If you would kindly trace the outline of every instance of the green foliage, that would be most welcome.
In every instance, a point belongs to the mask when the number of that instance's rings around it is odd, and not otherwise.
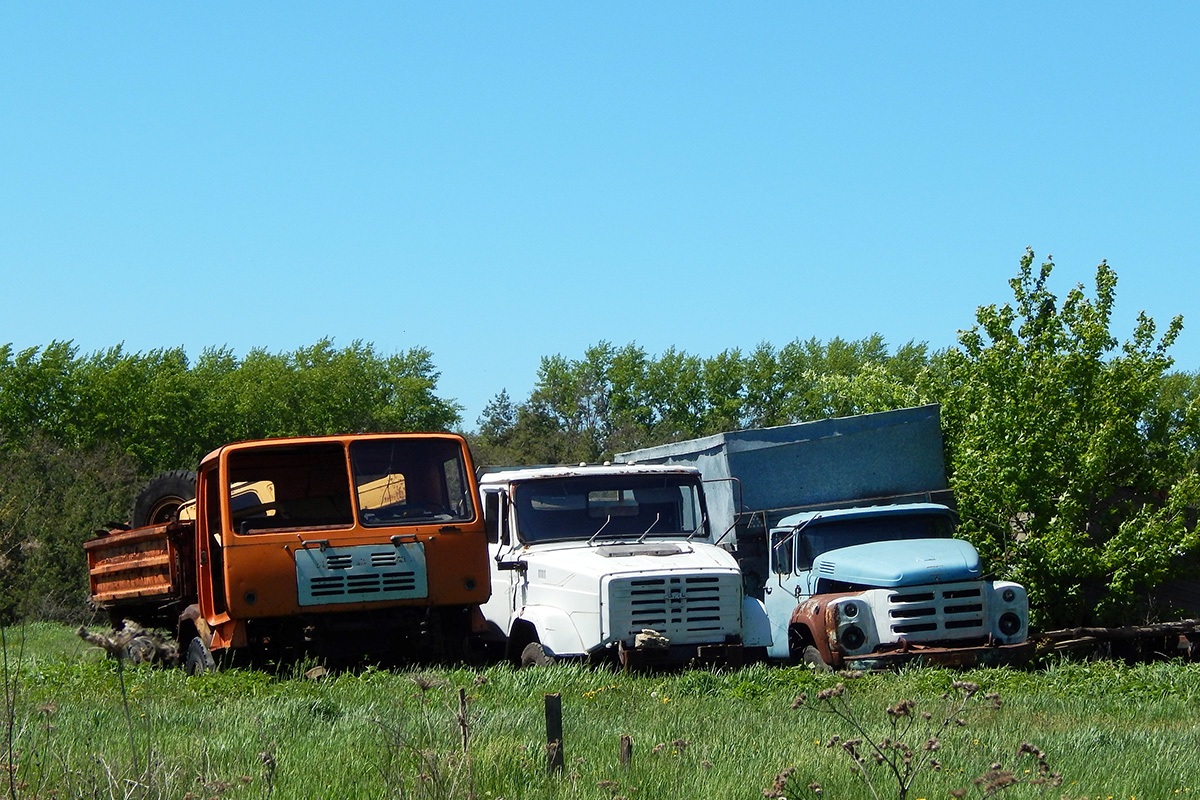
[[[948,746],[962,747],[966,739],[964,732],[973,711],[985,708],[995,711],[1002,707],[998,692],[981,695],[979,683],[956,680],[935,705],[908,698],[887,706],[879,724],[852,702],[846,682],[819,690],[813,699],[803,692],[792,703],[793,709],[829,716],[843,725],[847,735],[834,734],[824,745],[848,759],[852,771],[874,799],[892,795],[892,787],[898,800],[905,800],[929,774],[943,771]],[[976,766],[979,773],[971,782],[985,798],[1022,784],[1039,787],[1059,787],[1063,777],[1050,769],[1044,751],[1024,741],[1017,749],[1018,758],[1029,756],[1033,765],[1022,775],[997,763]],[[784,800],[803,796],[820,797],[824,790],[816,780],[806,786],[794,767],[777,774],[772,786],[763,792],[764,797]],[[950,791],[951,797],[964,798],[969,790],[959,786]],[[847,680],[862,677],[860,673],[844,673]]]
[[[912,341],[892,351],[878,334],[858,341],[801,339],[704,357],[673,348],[654,356],[635,344],[595,343],[578,358],[555,354],[542,359],[530,397],[517,399],[502,391],[487,405],[470,440],[479,464],[595,463],[621,451],[732,430],[879,411],[931,402],[941,403],[947,458],[965,532],[994,572],[1028,586],[1036,621],[1045,626],[1132,621],[1173,614],[1171,598],[1160,590],[1175,577],[1200,570],[1200,373],[1172,373],[1169,351],[1183,325],[1177,317],[1162,332],[1144,315],[1123,343],[1111,331],[1117,276],[1104,262],[1096,270],[1093,297],[1077,285],[1060,301],[1049,289],[1053,261],[1037,266],[1027,251],[1011,285],[1012,302],[982,306],[957,347],[936,354]],[[326,339],[286,354],[254,349],[239,359],[227,348],[209,348],[191,362],[180,347],[130,354],[120,346],[84,356],[68,341],[19,351],[0,345],[0,614],[14,615],[31,596],[40,612],[59,616],[81,596],[84,576],[78,542],[101,523],[124,520],[139,476],[189,466],[224,442],[270,436],[382,430],[443,430],[459,424],[460,406],[436,395],[438,373],[424,348],[386,356],[358,340],[340,349]]]
[[[898,408],[922,402],[913,381],[928,360],[924,345],[908,344],[891,356],[881,336],[873,336],[858,343],[835,339],[825,346],[815,340],[793,342],[779,350],[764,342],[748,354],[732,348],[707,359],[672,348],[654,358],[634,343],[619,347],[604,341],[587,349],[580,360],[557,355],[543,358],[534,390],[524,403],[516,403],[504,392],[494,398],[478,421],[479,431],[475,444],[479,452],[504,455],[493,463],[513,464],[595,462],[625,450],[739,429]]]
[[[140,482],[131,459],[109,447],[99,446],[89,450],[68,449],[35,434],[22,450],[0,451],[0,623],[9,623],[17,616],[78,622],[87,613],[86,561],[82,544],[100,524],[125,520],[132,496]]]
[[[765,342],[746,354],[730,349],[708,359],[672,348],[654,357],[633,343],[620,347],[601,341],[576,360],[560,355],[543,358],[534,390],[523,403],[501,393],[486,410],[473,445],[494,464],[597,462],[620,451],[739,429],[880,411],[932,402],[941,403],[948,466],[966,533],[995,574],[1018,580],[1030,589],[1035,621],[1050,626],[1128,622],[1173,614],[1171,598],[1159,589],[1174,576],[1200,568],[1200,476],[1200,374],[1170,373],[1169,351],[1183,325],[1176,317],[1160,335],[1153,320],[1140,315],[1129,340],[1120,343],[1111,331],[1117,276],[1105,262],[1097,267],[1093,299],[1078,285],[1061,302],[1049,289],[1052,261],[1035,268],[1033,252],[1026,253],[1012,282],[1013,302],[979,307],[976,326],[961,335],[959,347],[930,355],[925,345],[909,343],[891,352],[878,334],[859,341],[799,339],[778,348]]]
[[[438,375],[430,352],[422,347],[384,357],[359,340],[340,350],[326,338],[311,346],[277,354],[256,348],[239,360],[227,349],[206,349],[192,365],[181,348],[130,354],[118,346],[83,357],[71,343],[53,342],[44,349],[31,348],[14,354],[10,345],[0,346],[0,450],[14,451],[38,435],[69,449],[113,447],[129,455],[144,475],[194,465],[208,451],[226,442],[263,437],[371,431],[446,430],[458,423],[460,406],[435,395]]]
[[[1128,622],[1150,614],[1149,591],[1177,570],[1200,544],[1195,511],[1200,498],[1200,486],[1195,469],[1196,404],[1164,403],[1163,386],[1186,389],[1164,375],[1172,363],[1167,351],[1182,328],[1178,317],[1157,337],[1155,322],[1141,315],[1130,339],[1119,346],[1110,332],[1117,276],[1105,262],[1098,265],[1094,300],[1077,284],[1060,304],[1047,286],[1054,264],[1048,260],[1034,273],[1034,253],[1027,251],[1012,285],[1015,303],[980,307],[976,326],[960,336],[960,348],[945,352],[927,374],[929,394],[940,400],[952,479],[967,534],[1000,572],[1028,586],[1039,622],[1051,625]]]

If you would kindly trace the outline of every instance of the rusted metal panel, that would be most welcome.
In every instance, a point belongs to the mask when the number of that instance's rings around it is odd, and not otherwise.
[[[93,601],[101,608],[150,602],[175,600],[183,595],[184,581],[177,542],[192,528],[190,524],[171,523],[126,531],[110,531],[83,544],[88,561],[90,589]]]
[[[837,639],[839,621],[834,600],[857,594],[852,592],[816,596],[798,604],[789,623],[812,631],[815,646],[825,662],[832,667],[868,670],[892,668],[913,662],[948,667],[993,666],[1004,665],[1017,666],[1027,663],[1035,653],[1035,644],[1031,641],[1006,645],[991,641],[973,645],[944,645],[936,643],[925,644],[904,639],[876,647],[872,652],[854,655],[844,653]]]
[[[985,645],[969,647],[904,646],[903,643],[890,650],[880,650],[860,656],[844,656],[844,666],[851,669],[869,670],[893,668],[911,663],[948,667],[1005,666],[1019,666],[1028,662],[1036,652],[1032,640],[1011,645]]]

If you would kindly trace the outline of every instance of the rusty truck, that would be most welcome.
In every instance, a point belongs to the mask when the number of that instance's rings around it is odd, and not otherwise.
[[[627,463],[687,465],[698,468],[706,478],[709,510],[741,567],[748,595],[763,599],[771,633],[768,655],[774,659],[803,660],[821,667],[877,668],[918,660],[946,665],[1017,664],[1031,656],[1027,591],[1016,582],[988,579],[973,545],[954,537],[956,518],[945,471],[939,407],[928,406],[729,433],[618,454],[616,459]]]
[[[473,627],[482,624],[477,607],[490,596],[488,552],[472,459],[463,437],[446,433],[392,433],[269,439],[228,444],[203,457],[196,474],[172,472],[152,482],[137,500],[132,527],[107,529],[85,543],[92,602],[119,626],[124,620],[174,634],[178,658],[191,673],[211,670],[224,659],[241,653],[255,660],[309,656],[334,661],[370,658],[382,662],[464,658]]]

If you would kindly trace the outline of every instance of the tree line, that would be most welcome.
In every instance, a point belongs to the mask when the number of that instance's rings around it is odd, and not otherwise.
[[[1200,374],[1172,371],[1171,347],[1183,328],[1179,317],[1161,329],[1143,314],[1124,340],[1112,333],[1117,275],[1105,262],[1096,267],[1094,287],[1076,286],[1060,299],[1048,287],[1054,264],[1024,253],[1007,302],[982,306],[956,346],[934,352],[914,341],[892,349],[879,334],[856,341],[807,339],[702,357],[672,348],[655,356],[633,343],[598,342],[578,357],[543,356],[529,397],[516,400],[501,389],[468,434],[478,464],[597,462],[625,450],[725,431],[940,403],[951,483],[966,536],[976,545],[995,576],[1019,580],[1030,589],[1035,618],[1043,626],[1131,622],[1179,613],[1171,581],[1200,575]],[[0,347],[0,615],[69,616],[85,606],[81,541],[100,523],[123,520],[140,483],[157,471],[195,464],[204,453],[227,441],[268,436],[354,431],[463,429],[460,405],[437,394],[438,373],[426,349],[385,356],[360,341],[340,350],[324,339],[311,347],[276,355],[258,349],[239,359],[226,349],[209,349],[191,363],[180,348],[130,354],[119,348],[84,356],[64,341],[20,352]]]

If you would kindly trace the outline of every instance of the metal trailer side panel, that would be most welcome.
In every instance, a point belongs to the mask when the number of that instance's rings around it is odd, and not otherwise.
[[[189,584],[187,570],[190,566],[190,560],[180,547],[190,544],[191,523],[171,523],[124,531],[110,531],[84,543],[88,564],[90,594],[95,605],[104,609],[145,606],[152,609],[165,602],[183,600]]]
[[[709,508],[718,529],[732,525],[736,512],[772,511],[851,504],[866,498],[925,496],[947,490],[939,405],[926,406],[722,434],[616,454],[617,462],[698,466],[706,480],[734,478],[740,487],[740,508],[735,508],[737,490],[729,480],[706,485]]]

